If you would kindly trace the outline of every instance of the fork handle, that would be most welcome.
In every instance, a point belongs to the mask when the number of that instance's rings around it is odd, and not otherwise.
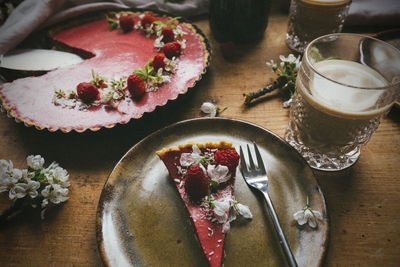
[[[276,231],[280,240],[280,244],[284,252],[287,261],[290,267],[296,267],[298,266],[295,258],[291,250],[281,226],[279,220],[272,203],[268,194],[269,193],[263,192],[269,211],[271,217]]]

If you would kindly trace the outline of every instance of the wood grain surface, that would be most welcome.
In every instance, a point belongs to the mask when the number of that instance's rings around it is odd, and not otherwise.
[[[48,214],[46,219],[41,221],[38,214],[29,212],[20,214],[0,227],[0,266],[102,266],[97,249],[95,226],[97,203],[104,184],[113,168],[130,147],[154,131],[181,120],[204,116],[199,110],[203,101],[215,101],[219,107],[228,107],[220,116],[246,120],[268,129],[283,137],[288,120],[288,110],[281,106],[287,96],[277,92],[261,99],[250,107],[244,107],[242,94],[266,86],[275,75],[265,64],[270,59],[279,60],[279,55],[287,55],[291,52],[284,43],[287,24],[287,15],[280,13],[278,6],[274,6],[271,11],[268,26],[261,42],[239,47],[236,56],[229,60],[223,58],[218,44],[210,32],[207,17],[194,18],[194,22],[208,37],[213,50],[211,65],[208,72],[196,88],[174,103],[127,125],[119,125],[112,129],[103,129],[97,132],[67,133],[40,131],[14,122],[3,113],[0,114],[0,159],[12,160],[17,168],[24,168],[27,155],[40,154],[49,162],[56,161],[70,172],[70,198],[64,205]],[[368,144],[362,149],[359,161],[346,171],[332,173],[314,172],[326,198],[331,228],[329,244],[324,266],[400,266],[400,176],[399,172],[400,152],[400,109],[394,108],[382,121],[380,126]],[[0,198],[0,211],[6,208],[11,204],[3,194]]]

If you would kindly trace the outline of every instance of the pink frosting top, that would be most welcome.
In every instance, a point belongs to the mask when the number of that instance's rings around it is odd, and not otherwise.
[[[58,32],[52,38],[71,47],[83,50],[93,54],[93,57],[78,64],[53,70],[42,76],[23,78],[4,84],[0,90],[0,96],[6,109],[15,117],[30,125],[34,125],[40,128],[46,128],[52,131],[60,129],[66,132],[73,130],[83,131],[89,128],[94,130],[103,127],[111,127],[118,123],[127,123],[132,118],[139,118],[146,112],[151,112],[158,106],[166,105],[167,101],[177,98],[179,94],[185,93],[202,74],[206,66],[208,56],[204,42],[194,30],[183,23],[179,25],[185,33],[186,47],[181,55],[175,72],[171,78],[171,82],[164,84],[155,92],[149,92],[139,101],[123,101],[114,109],[103,105],[93,108],[84,110],[74,109],[57,106],[53,103],[54,91],[60,89],[67,92],[76,90],[76,86],[81,82],[89,82],[92,78],[91,70],[107,78],[129,76],[136,68],[143,67],[157,52],[154,46],[154,37],[146,37],[140,30],[135,30],[125,33],[118,29],[110,31],[106,19],[102,19]],[[135,16],[135,23],[139,20],[139,16]]]

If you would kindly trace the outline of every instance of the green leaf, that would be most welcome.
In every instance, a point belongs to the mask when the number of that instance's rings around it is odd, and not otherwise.
[[[63,98],[64,96],[64,91],[60,89],[55,92],[57,97],[59,98]]]
[[[106,20],[108,21],[109,25],[109,29],[110,31],[116,29],[119,25],[118,21],[113,19],[112,19],[106,15]]]
[[[148,74],[145,72],[144,72],[142,68],[136,68],[138,69],[134,70],[133,74],[135,74],[139,76],[143,81],[147,81],[148,79]]]

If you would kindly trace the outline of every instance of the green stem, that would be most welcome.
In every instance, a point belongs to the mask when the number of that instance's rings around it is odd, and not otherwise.
[[[246,105],[250,104],[252,100],[257,99],[257,98],[273,91],[279,88],[282,88],[287,82],[288,81],[286,76],[277,77],[279,78],[272,83],[274,84],[270,84],[265,87],[253,92],[243,94],[244,98],[244,102]]]

